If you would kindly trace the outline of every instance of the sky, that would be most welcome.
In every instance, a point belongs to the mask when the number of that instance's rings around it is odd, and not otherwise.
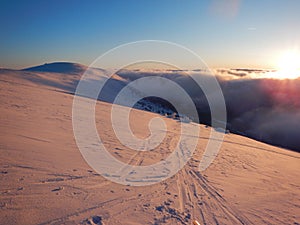
[[[165,0],[142,1],[138,0],[114,1],[105,0],[77,1],[52,0],[46,1],[31,1],[1,0],[0,5],[0,67],[18,69],[55,61],[65,61],[76,62],[88,65],[105,52],[119,45],[140,40],[161,40],[173,42],[184,46],[195,52],[211,67],[224,67],[271,68],[275,66],[276,57],[291,49],[300,49],[300,0],[294,0],[205,0],[201,1]]]

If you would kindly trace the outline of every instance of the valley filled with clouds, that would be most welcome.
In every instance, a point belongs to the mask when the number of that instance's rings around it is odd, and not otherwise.
[[[194,71],[180,70],[164,70],[156,71],[124,70],[117,72],[118,75],[128,82],[147,76],[160,76],[171,80],[183,87],[192,98],[196,105],[201,123],[210,124],[210,111],[207,99],[203,92],[191,77],[196,76],[200,76],[202,80],[214,79],[212,73],[216,76],[224,95],[227,111],[227,118],[228,122],[227,127],[231,132],[243,135],[265,142],[299,151],[300,141],[298,136],[298,132],[300,125],[300,99],[296,96],[300,96],[300,79],[279,79],[271,78],[276,71],[272,70],[248,69],[217,69],[210,72],[198,70]],[[165,89],[165,93],[177,95]],[[215,94],[212,89],[210,94]],[[158,98],[156,101],[161,102]]]

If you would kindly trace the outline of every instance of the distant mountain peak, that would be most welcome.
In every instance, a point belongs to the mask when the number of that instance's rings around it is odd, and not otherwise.
[[[45,63],[45,64],[32,67],[23,69],[23,70],[27,71],[46,72],[64,73],[73,74],[83,73],[87,68],[87,66],[76,63],[66,62],[54,62],[52,63]]]

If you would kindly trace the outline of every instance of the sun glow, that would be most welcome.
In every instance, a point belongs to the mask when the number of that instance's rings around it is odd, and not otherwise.
[[[289,51],[285,53],[279,58],[279,59],[277,63],[277,70],[274,74],[273,72],[273,78],[282,79],[294,79],[300,77],[300,53],[297,51]]]

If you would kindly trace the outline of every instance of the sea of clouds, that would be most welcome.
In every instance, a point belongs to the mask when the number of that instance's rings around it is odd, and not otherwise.
[[[171,80],[183,87],[193,100],[197,108],[200,118],[200,122],[210,124],[210,111],[206,96],[212,94],[217,90],[211,90],[205,95],[202,90],[190,76],[200,76],[204,84],[211,79],[215,79],[211,74],[213,73],[218,80],[224,96],[227,112],[227,128],[232,132],[244,135],[265,142],[295,150],[300,152],[300,78],[296,79],[274,79],[276,71],[269,70],[249,69],[218,69],[212,71],[196,70],[192,71],[180,70],[163,70],[153,71],[131,70],[121,70],[116,74],[126,81],[130,82],[145,76],[160,76]],[[167,94],[176,96],[173,90],[164,90]],[[156,85],[163,88],[163,84]]]

